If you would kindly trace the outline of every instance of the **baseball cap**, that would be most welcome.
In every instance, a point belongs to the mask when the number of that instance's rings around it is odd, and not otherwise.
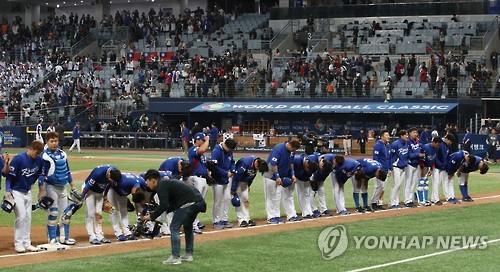
[[[197,133],[196,133],[194,137],[195,142],[197,140],[204,140],[205,136],[205,134],[201,132]]]

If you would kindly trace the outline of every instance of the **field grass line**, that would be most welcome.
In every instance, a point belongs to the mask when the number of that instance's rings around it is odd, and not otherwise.
[[[442,251],[424,255],[419,256],[405,259],[397,261],[372,266],[348,271],[346,272],[358,272],[371,270],[390,266],[414,261],[432,257],[450,253],[457,251],[476,247],[480,245],[483,245],[483,243],[475,243],[477,244],[463,246],[463,247]],[[485,244],[490,244],[498,242],[500,242],[500,239],[494,239],[496,240],[491,240],[486,242]]]

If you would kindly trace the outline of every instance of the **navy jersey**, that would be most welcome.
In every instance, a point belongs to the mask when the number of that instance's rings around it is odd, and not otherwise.
[[[408,165],[408,161],[409,157],[408,154],[409,152],[408,143],[403,141],[400,139],[398,139],[390,145],[391,161],[393,166],[398,168],[403,169]]]
[[[464,166],[462,169],[462,173],[470,173],[478,170],[479,168],[480,163],[482,160],[482,158],[478,156],[473,156],[475,157],[475,161],[474,164],[469,164],[465,162],[464,165]]]
[[[376,173],[379,169],[383,169],[383,165],[376,161],[371,159],[365,158],[366,159],[361,159],[357,160],[360,164],[366,178],[370,179],[374,177],[375,177]]]
[[[288,177],[290,178],[294,175],[293,170],[293,154],[286,149],[286,143],[282,143],[275,145],[270,154],[267,161],[271,167],[277,166],[280,178]]]
[[[42,173],[43,165],[43,160],[40,156],[34,159],[33,159],[25,152],[14,157],[10,163],[9,168],[9,172],[6,177],[6,191],[9,192],[12,190],[18,191],[24,193],[30,192],[32,186],[36,181]]]
[[[90,190],[97,193],[102,193],[106,190],[109,185],[109,184],[108,180],[106,176],[109,169],[111,169],[115,168],[114,166],[110,165],[103,165],[95,167],[87,178],[84,183],[83,195],[85,196],[89,190]]]
[[[419,139],[421,145],[424,145],[431,142],[432,140],[432,136],[430,131],[425,131],[425,130],[421,132]]]
[[[318,163],[318,156],[316,155],[298,154],[294,156],[293,162],[293,166],[296,178],[301,181],[309,181],[313,173],[312,171],[306,171],[304,168],[304,164],[306,160],[307,160]]]
[[[247,182],[249,187],[252,183],[256,175],[257,171],[253,168],[253,164],[256,158],[255,156],[247,156],[240,159],[236,162],[235,169],[235,173],[232,180],[231,188],[231,192],[236,192],[237,188],[238,188],[239,182]]]
[[[179,161],[184,161],[184,159],[180,157],[171,157],[162,162],[162,163],[159,168],[159,171],[170,171],[172,176],[180,176],[179,169],[178,164],[179,166]]]
[[[219,131],[217,127],[212,127],[210,130],[209,136],[211,141],[216,141],[218,139]]]
[[[72,138],[76,140],[76,139],[80,139],[81,135],[80,130],[79,128],[75,126],[72,132]]]
[[[361,169],[361,164],[356,160],[348,158],[347,157],[342,165],[335,165],[334,170],[335,168],[335,175],[337,179],[337,181],[341,184],[345,183],[349,178],[353,176],[355,172]]]
[[[315,172],[314,172],[310,179],[315,181],[322,182],[329,176],[331,172],[324,172],[319,169]],[[318,161],[318,163],[324,160],[331,162],[332,164],[334,163],[334,159],[336,156],[335,154],[329,153],[328,154],[324,154],[319,156]]]
[[[432,167],[435,165],[436,155],[437,152],[435,148],[432,147],[432,143],[428,143],[424,145],[423,145],[422,149],[425,155],[423,159],[421,160],[424,162],[424,166],[427,167]]]
[[[408,164],[414,167],[416,167],[418,166],[420,161],[421,145],[418,141],[419,140],[414,140],[410,139],[408,142],[409,153],[408,154],[409,160]]]
[[[200,148],[196,146],[192,146],[188,151],[188,155],[189,161],[191,165],[191,175],[194,176],[202,176],[204,177],[208,175],[208,172],[206,166],[206,158],[203,154],[199,155],[196,151]]]
[[[143,178],[134,174],[130,173],[122,173],[121,178],[117,183],[116,186],[111,186],[111,187],[118,195],[123,196],[127,196],[132,193],[133,188],[140,188],[145,185],[145,182]]]
[[[458,169],[465,161],[465,157],[468,156],[468,152],[464,151],[460,151],[450,154],[447,160],[446,166],[446,170],[449,175],[451,175],[455,173]]]
[[[223,147],[221,142],[215,146],[212,152],[211,156],[211,160],[217,164],[216,173],[214,176],[216,183],[224,185],[229,183],[228,174],[234,170],[235,165],[233,156],[233,152],[226,152]]]
[[[392,169],[392,166],[390,154],[389,145],[384,143],[382,140],[378,140],[375,144],[373,148],[373,160],[374,160],[380,163],[384,168],[387,171]]]
[[[39,177],[41,182],[45,182],[52,185],[61,187],[67,184],[72,183],[72,177],[68,163],[66,154],[62,149],[51,150],[47,148],[44,151],[42,157],[44,161],[43,173],[43,177]]]
[[[435,166],[436,169],[442,170],[446,170],[446,166],[448,158],[449,152],[449,147],[443,142],[441,142],[439,147],[436,153]]]
[[[188,128],[184,127],[182,130],[181,135],[182,133],[181,137],[183,140],[188,141],[189,141],[191,137],[190,132]]]

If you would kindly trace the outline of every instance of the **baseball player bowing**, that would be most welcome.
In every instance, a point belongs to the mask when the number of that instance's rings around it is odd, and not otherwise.
[[[77,242],[70,237],[70,221],[69,217],[63,217],[64,210],[69,206],[68,197],[68,193],[66,189],[67,185],[70,185],[71,190],[77,190],[73,181],[68,162],[66,153],[59,148],[59,135],[55,132],[48,132],[46,136],[47,147],[44,151],[42,157],[44,161],[43,174],[39,179],[39,183],[45,187],[46,195],[54,200],[53,204],[48,210],[47,226],[49,243],[52,244],[59,242],[66,245],[73,245]]]
[[[247,156],[237,160],[235,168],[235,173],[232,178],[231,189],[231,196],[240,198],[240,205],[235,208],[239,226],[241,227],[254,226],[256,225],[254,221],[250,219],[249,208],[249,189],[258,171],[262,173],[269,171],[266,161],[263,160],[254,156]]]
[[[31,191],[31,187],[42,173],[43,165],[43,160],[40,155],[43,153],[43,145],[40,141],[36,141],[31,142],[26,152],[16,155],[9,163],[8,159],[9,171],[6,177],[6,185],[4,199],[2,207],[5,211],[5,201],[11,202],[9,212],[13,209],[15,214],[14,243],[15,251],[19,253],[30,252],[35,252],[39,250],[31,244],[31,237],[30,233],[31,229],[32,200]],[[40,186],[38,198],[40,199],[45,194],[43,186]]]
[[[274,146],[268,158],[267,162],[270,167],[268,172],[264,173],[264,194],[266,202],[267,222],[270,224],[277,224],[282,223],[280,216],[280,202],[283,198],[282,202],[288,219],[292,221],[298,220],[294,207],[293,192],[293,188],[287,190],[282,186],[285,180],[287,186],[294,186],[287,183],[294,183],[296,179],[293,172],[293,154],[300,146],[300,142],[296,140],[293,140],[288,142],[278,144]]]
[[[367,191],[368,187],[368,181],[375,177],[384,183],[387,177],[387,172],[384,168],[380,163],[376,161],[371,159],[366,158],[364,159],[359,159],[358,161],[361,166],[361,171],[357,172],[353,179],[353,196],[356,210],[361,213],[363,213],[366,211],[374,211],[368,204],[368,195]],[[361,192],[362,202],[363,200],[363,205],[361,208],[359,201],[359,195]]]
[[[435,162],[435,166],[433,170],[432,179],[432,196],[431,200],[434,205],[440,205],[439,188],[440,184],[442,184],[444,193],[447,200],[450,203],[456,204],[456,199],[451,198],[448,192],[448,185],[449,181],[448,176],[446,170],[446,165],[448,160],[449,152],[449,147],[451,144],[452,135],[446,135],[442,140],[439,145],[439,147],[436,152]]]
[[[233,225],[228,221],[229,203],[231,198],[230,191],[231,182],[235,165],[233,155],[233,151],[236,147],[237,143],[234,139],[228,138],[222,143],[215,145],[211,155],[211,163],[215,164],[210,169],[212,176],[215,180],[215,184],[212,186],[214,195],[213,212],[213,223],[214,229],[218,229],[231,228]]]
[[[112,212],[110,216],[115,235],[118,241],[136,240],[136,238],[129,229],[128,208],[128,201],[127,196],[136,193],[138,189],[145,186],[145,182],[143,178],[131,173],[122,173],[118,182],[112,184],[110,189],[108,191],[107,198],[115,209]]]
[[[190,176],[191,174],[190,162],[183,158],[179,157],[171,157],[162,162],[162,163],[159,168],[159,171],[167,171],[171,173],[171,178],[173,178],[181,180]]]
[[[337,212],[340,215],[347,215],[349,214],[345,207],[345,203],[344,186],[348,179],[352,178],[356,175],[363,176],[361,164],[357,161],[353,159],[348,158],[346,159],[342,156],[336,156],[334,160],[335,162],[334,166],[334,170],[331,175],[332,182],[333,186],[333,190],[334,200],[336,204]]]
[[[461,165],[456,172],[460,185],[460,189],[462,196],[462,200],[465,202],[471,202],[474,200],[470,196],[468,192],[468,187],[469,173],[479,170],[479,174],[483,175],[487,173],[489,169],[487,162],[479,156],[474,156],[474,158],[470,157],[466,160]]]
[[[102,243],[109,243],[112,241],[105,238],[102,229],[102,215],[104,199],[111,185],[116,186],[121,177],[121,172],[116,167],[109,165],[103,165],[94,168],[83,184],[82,199],[84,198],[86,203],[87,211],[85,222],[87,231],[89,236],[89,241],[91,244],[98,245]]]
[[[404,182],[405,182],[407,166],[408,166],[408,134],[406,130],[400,130],[398,133],[399,139],[392,143],[390,146],[391,162],[393,167],[393,171],[394,183],[391,193],[391,198],[390,209],[396,209],[400,208],[399,202],[400,188],[405,186]]]
[[[313,155],[301,154],[295,154],[293,164],[295,175],[297,179],[297,184],[296,182],[297,189],[298,201],[301,208],[302,214],[302,219],[313,219],[313,212],[311,204],[311,196],[312,192],[311,188],[310,179],[313,173],[318,170],[318,156],[314,154]]]
[[[449,157],[446,166],[446,171],[448,175],[448,188],[447,190],[450,195],[448,196],[455,198],[454,194],[453,181],[453,177],[456,173],[460,176],[463,168],[471,165],[476,165],[477,160],[475,156],[465,151],[462,150],[457,152],[452,153]],[[460,183],[460,189],[463,197],[466,202],[470,202],[472,200],[468,194],[467,187],[465,187],[465,180],[462,181]],[[479,156],[479,163],[480,165],[482,160]],[[483,168],[485,164],[483,161]]]
[[[322,155],[318,158],[318,171],[314,172],[310,179],[311,191],[310,203],[312,211],[313,217],[316,218],[322,216],[330,216],[331,212],[327,209],[325,193],[324,182],[331,173],[333,169],[335,154],[329,154],[331,153]],[[318,206],[316,206],[315,201],[316,196],[317,198]]]
[[[429,197],[429,181],[428,177],[434,172],[436,157],[437,150],[438,150],[442,140],[438,137],[436,137],[431,140],[431,142],[426,144],[422,146],[422,149],[424,156],[421,160],[422,160],[421,165],[422,166],[421,175],[417,188],[417,196],[420,206],[430,206],[431,204]]]
[[[188,154],[189,162],[191,166],[191,176],[189,177],[187,182],[194,186],[200,193],[204,198],[208,189],[207,179],[208,175],[208,171],[206,166],[207,160],[204,153],[208,151],[209,145],[209,136],[205,136],[205,134],[201,132],[195,134],[193,138],[194,142],[194,146],[188,149]],[[193,226],[195,233],[201,234],[199,220],[196,219]]]
[[[180,264],[184,261],[189,262],[193,261],[194,241],[193,231],[192,227],[195,219],[200,212],[206,212],[206,204],[200,192],[195,188],[183,182],[173,179],[166,181],[160,180],[160,176],[157,170],[149,170],[145,175],[148,188],[152,191],[156,192],[159,200],[159,204],[153,212],[144,216],[142,220],[154,220],[160,216],[164,212],[168,213],[173,212],[172,222],[170,226],[172,255],[162,263],[174,265]],[[182,225],[185,234],[186,248],[186,254],[180,257],[180,229]],[[144,196],[140,191],[134,195],[134,202],[139,203],[146,201]]]
[[[389,173],[392,169],[391,159],[390,154],[389,146],[390,134],[386,129],[381,132],[380,138],[375,144],[373,148],[373,160],[378,162],[382,165],[383,169]],[[371,199],[372,207],[373,210],[383,210],[382,201],[385,184],[385,182],[375,177],[376,179],[376,183],[374,187],[374,192]]]

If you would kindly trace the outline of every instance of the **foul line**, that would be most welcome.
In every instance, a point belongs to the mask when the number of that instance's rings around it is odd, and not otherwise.
[[[358,272],[371,270],[380,268],[394,265],[413,261],[431,257],[445,254],[465,249],[476,247],[476,246],[498,242],[500,241],[500,239],[494,239],[496,240],[491,240],[484,243],[478,243],[471,245],[467,245],[463,247],[433,253],[416,257],[414,257],[397,261],[378,265],[363,268],[352,270],[347,271],[349,272]]]
[[[16,257],[33,255],[44,254],[58,251],[41,251],[37,252],[25,253],[19,254],[15,254],[1,255],[0,258]],[[110,244],[93,245],[91,244],[87,244],[82,246],[75,246],[68,249],[61,251],[68,251],[84,249],[102,247]],[[207,235],[220,233],[225,232],[241,231],[244,229],[237,227],[232,227],[234,228],[220,230],[216,230],[205,232],[200,235]],[[359,213],[351,213],[353,214],[343,215],[344,216],[339,215],[326,217],[321,217],[314,219],[316,221],[325,220],[329,220],[333,218],[347,217],[358,216],[362,216],[365,214]],[[274,227],[278,227],[284,224],[265,224],[244,228],[247,229],[261,228]],[[115,242],[120,244],[133,243],[137,243],[147,241],[152,239],[143,238],[145,239],[132,240],[132,241]],[[479,197],[473,199],[479,200],[486,199],[499,198],[500,195],[492,195],[494,196]],[[375,211],[375,213],[379,213],[392,212],[399,211],[399,209],[387,209],[383,210]],[[313,220],[303,220],[304,221],[286,222],[286,224],[299,224],[308,222]],[[170,239],[170,236],[162,236],[153,240],[166,239]],[[365,270],[353,270],[347,272],[363,271],[367,271]],[[492,240],[487,243],[489,243],[497,240]],[[184,235],[182,233],[181,237]]]

